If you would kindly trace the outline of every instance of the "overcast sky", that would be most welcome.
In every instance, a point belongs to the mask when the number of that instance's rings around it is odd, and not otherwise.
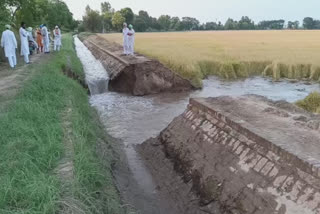
[[[140,10],[146,10],[152,17],[158,17],[163,14],[167,14],[171,16],[176,16],[180,17],[187,16],[195,17],[202,22],[213,21],[220,21],[225,22],[227,18],[240,19],[242,15],[247,15],[255,21],[259,21],[267,19],[274,19],[297,20],[302,21],[303,17],[310,16],[320,20],[320,0],[240,0],[109,0],[109,1],[114,9],[118,10],[125,7],[131,7],[136,14]],[[100,4],[103,0],[65,0],[71,11],[74,15],[76,19],[82,19],[86,5],[89,4],[92,9],[100,10]]]

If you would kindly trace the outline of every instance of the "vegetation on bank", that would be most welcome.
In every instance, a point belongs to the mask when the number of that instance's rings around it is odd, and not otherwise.
[[[73,163],[74,167],[74,179],[70,191],[75,200],[82,204],[77,207],[78,213],[122,213],[122,210],[119,197],[113,182],[111,173],[112,151],[108,149],[109,159],[104,161],[104,166],[107,165],[107,171],[102,165],[96,153],[96,144],[99,139],[104,139],[101,128],[97,123],[95,113],[88,104],[87,91],[80,86],[77,82],[69,78],[62,73],[62,69],[68,66],[76,73],[83,76],[82,66],[76,54],[72,43],[73,39],[71,35],[64,35],[62,52],[54,53],[47,61],[29,66],[28,69],[34,70],[32,75],[9,106],[3,110],[0,115],[0,213],[25,213],[52,214],[68,204],[62,197],[63,185],[55,170],[64,154],[64,136],[63,123],[67,122],[71,124],[69,132],[72,139],[74,151]],[[66,122],[63,113],[71,109],[70,119]]]
[[[54,29],[55,25],[59,25],[61,29],[66,30],[74,30],[77,26],[78,23],[73,19],[73,14],[69,10],[68,6],[64,1],[56,0],[6,0],[1,0],[0,9],[0,32],[4,31],[4,25],[9,24],[15,27],[15,29],[19,29],[22,21],[26,23],[28,27],[39,27],[40,24],[47,24],[48,29]]]
[[[0,39],[2,33],[5,29],[5,24],[9,24],[13,27],[11,30],[15,33],[18,43],[20,42],[19,30],[21,21],[26,23],[27,27],[38,28],[42,24],[47,24],[48,30],[52,31],[57,24],[64,33],[72,31],[78,26],[78,22],[74,20],[73,15],[69,10],[68,6],[64,1],[58,0],[0,0]],[[0,52],[0,63],[6,61],[7,61],[1,47]]]
[[[320,114],[320,93],[318,92],[314,92],[310,94],[306,97],[306,98],[295,103],[298,105],[298,106],[310,112],[316,113]]]
[[[229,79],[243,78],[255,75],[263,75],[273,77],[276,81],[280,78],[301,79],[310,79],[318,81],[320,76],[320,64],[318,59],[320,58],[320,31],[222,31],[218,32],[213,31],[209,32],[187,32],[181,33],[177,32],[165,33],[140,33],[136,35],[135,47],[136,51],[150,57],[155,58],[186,78],[190,79],[195,85],[201,85],[201,80],[209,75],[216,75],[222,78]],[[100,34],[103,38],[122,44],[122,34]]]

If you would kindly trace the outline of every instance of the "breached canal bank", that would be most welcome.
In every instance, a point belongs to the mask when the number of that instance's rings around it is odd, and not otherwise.
[[[183,112],[188,104],[189,97],[214,97],[224,95],[238,96],[252,93],[265,96],[274,100],[280,100],[284,99],[291,102],[294,102],[305,97],[312,91],[319,91],[319,84],[291,83],[287,81],[277,82],[273,82],[269,79],[257,78],[251,78],[243,81],[227,82],[222,82],[215,78],[210,78],[204,81],[204,86],[203,90],[199,91],[179,93],[164,93],[141,97],[136,97],[115,92],[108,92],[91,96],[90,101],[91,105],[97,109],[108,133],[112,136],[122,141],[124,145],[124,158],[127,163],[127,172],[121,173],[115,176],[123,197],[127,199],[126,202],[133,205],[142,213],[183,213],[177,205],[182,204],[180,194],[188,195],[189,189],[185,192],[179,191],[179,182],[183,184],[183,180],[178,176],[171,178],[178,180],[173,180],[167,179],[168,182],[172,181],[170,188],[170,193],[177,193],[176,197],[169,195],[160,189],[157,180],[150,174],[150,170],[146,167],[140,156],[135,149],[136,145],[140,144],[151,137],[156,137],[160,131],[166,128],[173,118],[177,116]],[[167,171],[163,174],[163,178],[170,177]],[[93,58],[91,64],[96,64],[96,59]],[[192,204],[197,205],[197,201],[195,199]],[[85,72],[89,72],[93,69],[88,68]]]
[[[186,111],[171,122],[161,133],[157,138],[152,138],[143,143],[139,148],[159,185],[159,189],[177,199],[177,204],[183,213],[246,213],[255,214],[262,213],[301,214],[317,214],[320,210],[320,148],[318,144],[320,140],[320,117],[305,112],[292,104],[284,102],[275,102],[262,97],[250,96],[236,98],[224,97],[201,99],[191,99]],[[172,191],[172,184],[176,185],[176,191]]]
[[[123,56],[123,50],[121,46],[115,43],[110,43],[107,41],[96,35],[92,35],[83,40],[83,42],[96,58],[100,60],[102,64],[108,72],[110,80],[108,86],[109,90],[112,91],[127,93],[134,95],[143,95],[154,94],[162,92],[176,92],[189,91],[195,88],[189,81],[176,74],[164,66],[158,61],[149,59],[141,55],[136,55],[135,57],[129,56]]]

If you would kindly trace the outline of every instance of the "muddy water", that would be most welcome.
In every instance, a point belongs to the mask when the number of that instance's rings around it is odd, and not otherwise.
[[[80,40],[76,37],[75,36],[74,41],[78,57],[80,58],[82,64],[86,74],[85,79],[90,91],[90,94],[94,95],[95,94],[100,94],[106,92],[107,92],[108,80],[108,75],[103,66],[97,59],[96,61],[94,57],[92,54]]]
[[[141,97],[137,97],[111,92],[97,94],[90,96],[90,102],[98,111],[108,133],[114,137],[123,141],[126,158],[128,162],[128,169],[129,173],[116,173],[117,182],[124,198],[142,213],[179,213],[179,210],[175,210],[173,202],[168,199],[164,198],[157,193],[156,185],[135,149],[134,146],[141,143],[150,137],[154,137],[172,121],[172,119],[182,113],[185,109],[188,103],[189,97],[210,97],[227,95],[232,96],[238,96],[246,94],[253,94],[262,95],[274,100],[284,100],[293,102],[303,98],[313,91],[320,91],[319,84],[291,83],[287,81],[277,82],[272,82],[271,80],[258,77],[241,81],[229,82],[220,81],[216,78],[212,77],[204,81],[204,89],[190,93],[170,93]],[[99,62],[92,56],[90,52],[77,38],[75,42],[77,49],[78,55],[83,64],[87,76],[90,81],[94,83],[95,79],[101,79],[105,78],[106,72]]]

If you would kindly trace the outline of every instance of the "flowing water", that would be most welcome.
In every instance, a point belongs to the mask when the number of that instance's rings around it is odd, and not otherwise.
[[[106,92],[107,92],[108,80],[108,75],[100,61],[96,60],[92,54],[80,40],[76,37],[75,37],[74,41],[77,53],[77,55],[81,61],[83,68],[85,72],[85,79],[88,85],[90,92],[90,94],[94,95],[95,94],[100,94]]]
[[[253,94],[262,95],[274,100],[284,100],[293,102],[303,98],[313,91],[320,91],[320,84],[309,84],[301,82],[293,83],[288,81],[274,82],[272,80],[259,77],[252,78],[231,82],[225,82],[211,76],[209,79],[204,80],[204,85],[203,89],[189,93],[166,93],[141,97],[136,97],[115,92],[95,93],[90,98],[90,102],[98,111],[108,133],[115,138],[120,139],[124,144],[124,148],[128,164],[130,175],[125,178],[121,175],[116,176],[117,182],[124,198],[134,205],[141,213],[177,213],[169,202],[157,195],[156,185],[144,164],[134,148],[135,145],[140,144],[150,137],[156,137],[173,119],[184,111],[188,103],[190,97],[238,96],[248,94]],[[84,67],[90,90],[95,87],[90,85],[103,80],[107,85],[107,73],[101,64],[79,40],[75,37],[75,43],[78,55]]]

